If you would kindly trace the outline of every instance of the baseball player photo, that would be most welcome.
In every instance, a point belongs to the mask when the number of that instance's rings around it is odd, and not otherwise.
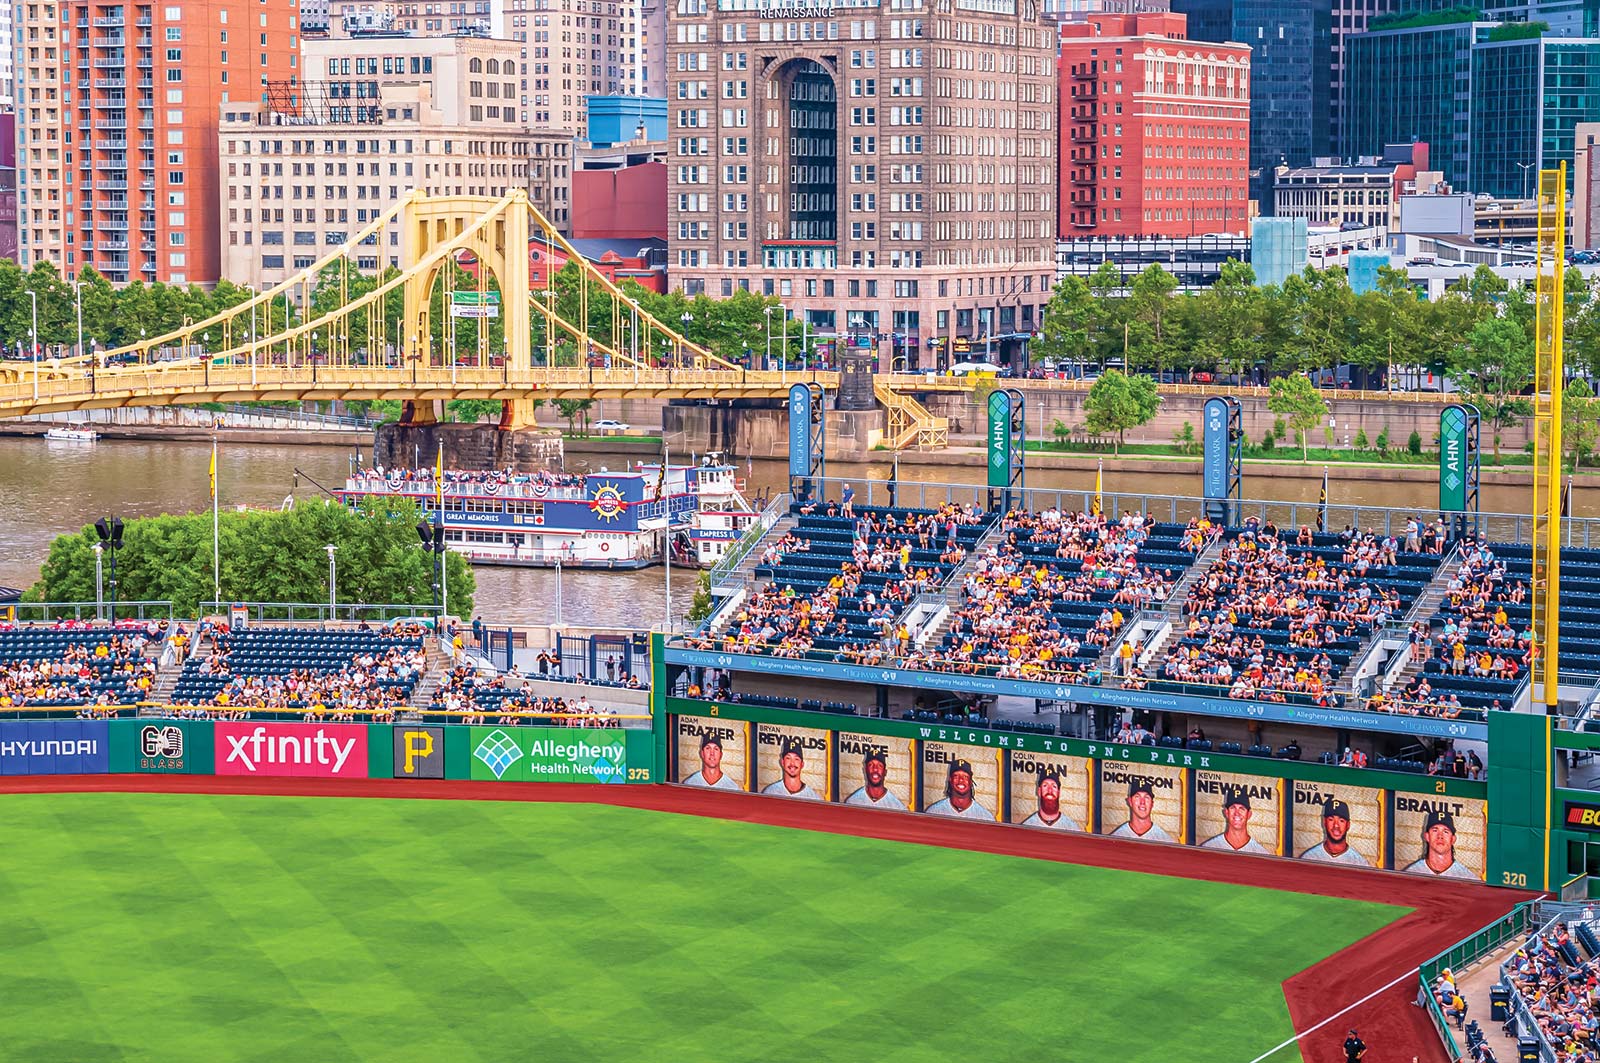
[[[820,796],[805,780],[803,776],[805,765],[803,744],[798,737],[785,735],[782,739],[779,756],[780,778],[769,784],[760,791],[764,795],[780,796],[808,800],[821,800]]]
[[[1344,801],[1330,796],[1321,809],[1323,840],[1300,853],[1300,858],[1311,861],[1336,863],[1362,867],[1371,867],[1371,862],[1351,845],[1350,830],[1352,819],[1349,805]]]
[[[685,785],[727,790],[740,790],[744,789],[732,777],[723,772],[721,767],[724,751],[721,739],[715,733],[706,733],[701,736],[699,752],[701,768],[683,781]]]
[[[1448,810],[1433,809],[1428,811],[1420,834],[1425,848],[1423,857],[1404,868],[1406,872],[1432,875],[1439,878],[1461,879],[1477,881],[1479,877],[1466,865],[1456,859],[1455,849],[1457,833],[1454,818]]]
[[[880,746],[870,746],[863,758],[863,785],[852,792],[845,800],[844,804],[906,811],[906,804],[888,788],[888,760],[886,752]]]
[[[1038,809],[1024,820],[1021,825],[1059,830],[1078,831],[1084,829],[1078,822],[1064,812],[1061,805],[1062,783],[1060,775],[1054,767],[1049,767],[1037,777],[1036,786]]]
[[[1269,854],[1269,850],[1264,847],[1251,836],[1249,829],[1252,812],[1249,794],[1245,787],[1233,786],[1226,789],[1223,794],[1222,813],[1226,825],[1224,831],[1203,842],[1201,848],[1258,854]]]
[[[1127,797],[1128,819],[1109,835],[1114,838],[1134,838],[1172,843],[1176,840],[1163,828],[1153,821],[1155,802],[1154,789],[1150,777],[1139,775],[1129,776]]]
[[[977,801],[974,784],[974,773],[971,763],[964,759],[958,759],[950,763],[944,798],[927,808],[928,813],[944,816],[994,821],[996,816]]]

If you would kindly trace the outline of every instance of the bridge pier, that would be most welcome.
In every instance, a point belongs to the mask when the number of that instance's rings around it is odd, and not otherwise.
[[[505,432],[513,432],[537,427],[535,400],[517,399],[504,401],[502,415],[498,427]]]
[[[444,451],[444,464],[447,469],[479,471],[510,468],[518,472],[561,471],[564,457],[563,439],[557,429],[526,428],[505,432],[496,424],[412,423],[399,422],[378,426],[373,443],[373,462],[388,467],[432,467],[442,442]]]
[[[404,425],[428,425],[437,424],[441,419],[443,402],[436,400],[403,400],[400,423]]]

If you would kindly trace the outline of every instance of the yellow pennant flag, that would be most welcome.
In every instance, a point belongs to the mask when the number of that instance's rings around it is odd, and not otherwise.
[[[215,445],[210,460],[209,474],[210,496],[214,501],[217,497],[217,457]]]
[[[443,478],[444,474],[442,440],[438,447],[435,472],[436,484],[436,500],[441,513],[443,508],[444,490]]]
[[[1093,516],[1100,516],[1103,510],[1102,496],[1103,486],[1103,460],[1097,467],[1092,513]]]

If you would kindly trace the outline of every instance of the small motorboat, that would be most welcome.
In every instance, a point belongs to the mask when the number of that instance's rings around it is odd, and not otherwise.
[[[70,424],[51,428],[45,434],[46,440],[76,442],[94,442],[99,438],[98,434],[86,425],[82,424]]]

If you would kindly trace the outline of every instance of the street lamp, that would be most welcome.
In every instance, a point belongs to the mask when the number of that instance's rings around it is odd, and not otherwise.
[[[1525,163],[1519,162],[1515,164],[1524,171],[1524,184],[1525,192],[1524,199],[1531,199],[1531,171],[1537,167],[1537,163]]]
[[[95,542],[92,548],[95,555],[96,575],[95,579],[96,585],[96,620],[104,619],[103,610],[103,603],[102,558],[104,546],[101,542]]]
[[[683,349],[683,344],[687,342],[687,333],[689,325],[694,321],[693,315],[686,310],[681,316],[682,327],[680,344],[678,350],[681,357]]]
[[[113,516],[109,518],[102,517],[97,520],[94,526],[100,542],[97,546],[97,557],[102,544],[111,550],[111,621],[114,625],[118,593],[118,582],[116,572],[116,563],[117,551],[122,545],[123,534],[125,525],[121,518]]]
[[[325,546],[329,562],[329,576],[328,580],[329,602],[329,621],[335,620],[336,600],[336,562],[335,557],[337,546],[330,544]]]
[[[770,316],[775,307],[769,305],[764,308],[766,335],[766,357],[763,369],[770,370],[770,364],[772,353],[772,333]]]
[[[430,563],[433,570],[433,603],[436,610],[440,607],[440,593],[444,578],[444,554],[446,549],[443,524],[430,524],[426,521],[420,521],[416,527],[425,553],[437,554],[437,561]]]
[[[77,356],[81,358],[84,354],[81,291],[82,282],[80,278],[75,278],[74,282],[77,328]]]

